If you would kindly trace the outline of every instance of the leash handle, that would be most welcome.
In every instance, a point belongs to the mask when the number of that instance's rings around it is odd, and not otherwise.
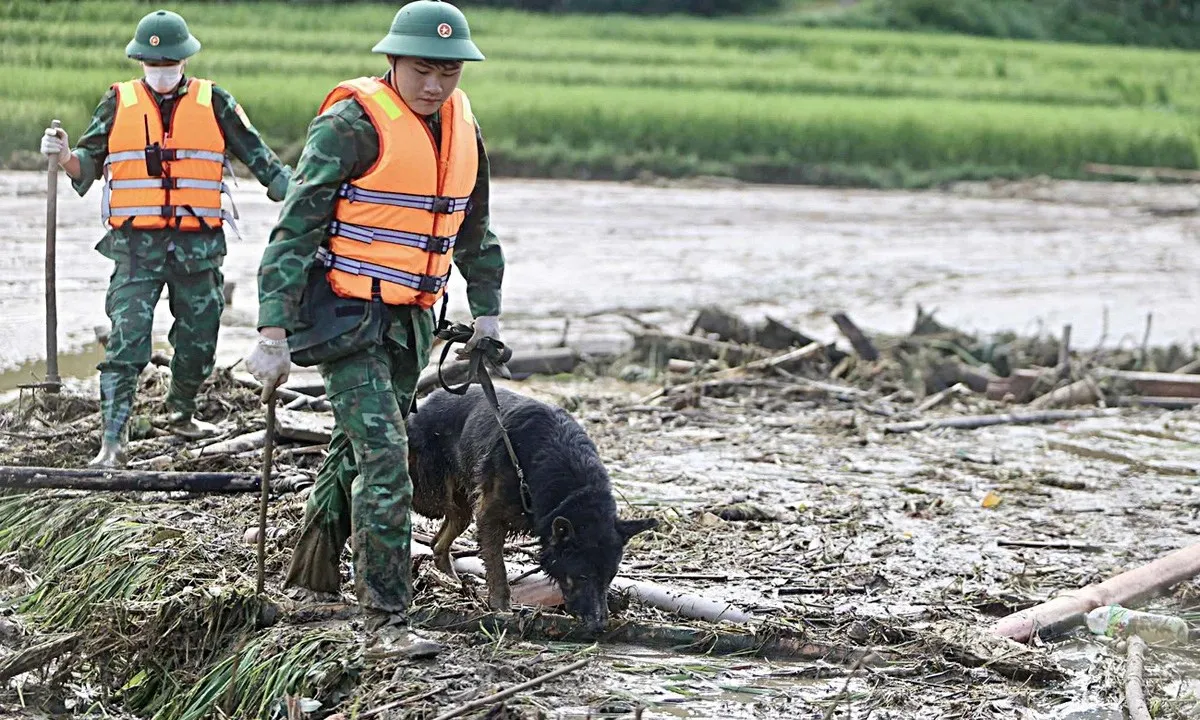
[[[494,414],[504,443],[520,484],[520,497],[524,512],[532,519],[533,513],[531,493],[509,436],[504,426],[494,385],[484,363],[485,358],[502,365],[512,358],[512,350],[499,341],[489,337],[482,337],[470,356],[467,380],[457,387],[450,387],[444,380],[442,368],[453,344],[468,341],[474,332],[472,327],[461,323],[452,325],[443,323],[436,335],[446,341],[438,366],[438,379],[441,387],[452,394],[464,395],[473,381],[479,383]]]

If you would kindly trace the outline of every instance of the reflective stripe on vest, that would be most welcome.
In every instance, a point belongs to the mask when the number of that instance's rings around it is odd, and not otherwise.
[[[334,220],[330,225],[329,234],[365,243],[370,243],[376,240],[409,246],[433,253],[444,254],[451,251],[455,244],[456,236],[442,238],[418,234],[350,224]]]
[[[348,183],[344,183],[339,187],[338,196],[352,202],[362,202],[426,210],[442,214],[450,214],[467,210],[470,197],[458,198],[435,196],[428,196],[365,190]]]
[[[352,98],[361,105],[379,136],[379,154],[372,168],[340,186],[326,248],[322,250],[331,287],[338,296],[371,300],[374,285],[386,304],[431,307],[443,293],[450,274],[455,239],[467,213],[478,174],[478,142],[475,122],[466,94],[457,89],[440,109],[440,144],[436,144],[424,119],[413,113],[391,87],[376,78],[362,77],[342,82],[325,97],[320,113],[343,99]]]
[[[317,260],[327,267],[356,276],[378,280],[389,283],[401,285],[410,289],[426,293],[441,293],[450,277],[449,273],[440,277],[414,274],[366,262],[340,257],[333,254],[325,247],[319,247],[316,256]]]
[[[198,230],[220,228],[230,217],[222,207],[222,196],[230,191],[224,182],[225,142],[212,105],[212,82],[193,78],[188,81],[187,90],[178,96],[173,113],[169,135],[164,134],[162,117],[157,103],[140,79],[114,84],[118,97],[117,110],[108,136],[109,152],[104,164],[105,185],[101,211],[103,220],[113,228]],[[158,143],[163,173],[159,176],[151,176],[147,162],[147,146]]]

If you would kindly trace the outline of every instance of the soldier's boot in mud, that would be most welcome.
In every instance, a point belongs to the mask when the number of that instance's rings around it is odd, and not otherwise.
[[[170,411],[167,417],[167,426],[169,431],[175,434],[188,439],[200,439],[216,435],[219,431],[216,425],[195,419],[192,414],[179,411]]]
[[[126,424],[115,434],[107,431],[103,432],[101,448],[98,453],[88,464],[88,468],[115,469],[123,469],[126,465],[127,460],[126,451],[126,446],[128,439],[128,425]]]
[[[375,611],[365,611],[364,628],[363,655],[366,660],[377,660],[391,658],[420,659],[429,659],[435,657],[446,649],[444,645],[415,631],[409,626],[406,618],[402,615]]]

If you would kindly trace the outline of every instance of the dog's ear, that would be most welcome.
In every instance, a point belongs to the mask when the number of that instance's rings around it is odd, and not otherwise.
[[[644,519],[626,520],[617,520],[616,527],[618,533],[622,538],[623,542],[628,542],[629,539],[638,533],[658,527],[659,521],[654,518],[642,518]]]
[[[552,522],[552,539],[554,543],[564,542],[571,539],[574,535],[574,529],[570,520],[562,516],[556,516]]]

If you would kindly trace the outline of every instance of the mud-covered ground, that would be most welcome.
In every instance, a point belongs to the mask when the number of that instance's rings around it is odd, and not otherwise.
[[[981,662],[976,634],[1004,614],[1142,564],[1197,540],[1200,413],[1128,409],[1119,416],[1044,425],[884,434],[882,425],[907,418],[916,399],[873,390],[841,399],[770,377],[684,407],[645,401],[662,378],[616,366],[611,374],[536,378],[507,385],[570,409],[597,442],[625,515],[654,515],[664,525],[630,544],[621,574],[681,587],[744,607],[766,623],[802,628],[814,642],[874,649],[888,660],[883,668],[701,656],[600,643],[592,665],[507,701],[511,717],[581,718],[640,708],[645,718],[1122,718],[1124,648],[1084,634]],[[825,341],[838,337],[827,313],[845,309],[867,330],[907,331],[918,303],[939,308],[939,320],[966,329],[1034,331],[1072,322],[1074,346],[1139,345],[1152,311],[1152,345],[1196,342],[1200,280],[1195,191],[1186,187],[1024,183],[972,184],[926,193],[501,180],[495,184],[496,228],[506,244],[505,337],[516,348],[552,345],[563,339],[581,349],[625,343],[639,322],[684,331],[700,305],[715,301],[754,320],[765,312]],[[101,298],[110,267],[91,250],[100,233],[95,195],[81,200],[62,187],[59,208],[59,304],[66,375],[79,377],[69,408],[0,423],[0,462],[80,466],[97,449],[93,326],[105,323]],[[432,663],[364,677],[350,702],[361,712],[400,702],[375,717],[427,718],[567,663],[589,645],[444,633],[452,651]],[[147,523],[155,543],[174,543],[162,587],[253,586],[254,549],[242,536],[257,521],[256,497],[115,496],[106,510]],[[8,241],[0,299],[2,391],[40,374],[43,174],[0,173],[0,229]],[[244,242],[231,237],[225,277],[237,287],[224,321],[218,365],[233,365],[253,335],[256,263],[277,209],[244,179],[237,194]],[[1200,715],[1199,663],[1195,650],[1156,648],[1147,657],[1147,692],[1157,717],[1182,718]],[[231,435],[263,427],[255,394],[221,380],[210,389],[201,414]],[[267,592],[283,603],[278,586],[302,510],[303,494],[283,494],[272,503]],[[38,552],[0,554],[0,585],[10,600],[37,585]],[[426,563],[418,572],[418,602],[477,611],[479,600],[439,583]],[[107,692],[82,674],[63,684],[59,699],[120,715]],[[0,661],[38,635],[14,608],[0,603]],[[2,689],[0,715],[40,717],[19,707],[42,699],[37,676],[25,675]],[[1187,582],[1147,607],[1198,619],[1200,583]],[[354,665],[353,625],[330,623],[322,657]],[[286,474],[311,478],[321,453],[296,442],[282,448]],[[260,455],[252,451],[219,461],[177,461],[176,469],[258,469]],[[178,441],[160,436],[136,441],[134,462],[179,452]],[[922,416],[995,412],[1000,404],[960,398]],[[148,367],[140,412],[154,413],[166,370]],[[620,618],[703,627],[633,603]],[[304,650],[305,629],[275,628],[284,646]],[[1011,542],[1068,540],[1079,549],[1023,548]],[[59,491],[31,502],[31,511],[78,499]],[[104,562],[129,563],[145,549],[135,544]],[[457,283],[451,313],[462,318],[466,302]],[[164,337],[170,317],[163,303],[156,331]],[[728,520],[731,504],[756,519]],[[516,547],[509,560],[529,561]]]
[[[602,717],[601,711],[642,711],[645,718],[1121,718],[1124,654],[1122,645],[1083,632],[1022,652],[1015,645],[987,662],[971,658],[981,630],[1004,614],[1123,571],[1195,541],[1200,531],[1195,490],[1200,460],[1200,416],[1195,412],[1129,411],[1119,416],[1046,425],[884,434],[882,425],[907,417],[904,403],[870,393],[847,400],[789,388],[786,380],[765,380],[676,409],[644,402],[658,386],[584,374],[571,377],[535,378],[506,385],[569,409],[593,437],[612,476],[623,515],[658,517],[664,525],[630,544],[621,574],[687,589],[752,611],[764,622],[804,629],[810,641],[873,649],[889,661],[883,668],[679,654],[601,643],[589,667],[508,701],[510,717]],[[451,651],[431,664],[407,666],[362,680],[356,701],[359,711],[431,692],[383,717],[425,718],[565,664],[590,645],[444,633]],[[241,537],[256,521],[256,497],[166,500],[163,496],[117,499],[124,512],[186,537],[221,575],[213,584],[252,584],[253,550]],[[1159,717],[1184,718],[1200,713],[1200,658],[1193,650],[1157,648],[1147,656],[1148,693]],[[302,511],[303,494],[286,494],[272,504],[268,594],[286,602],[277,588]],[[226,387],[209,393],[205,412],[230,433],[261,426],[252,392]],[[481,611],[480,600],[439,583],[426,563],[418,574],[418,603]],[[1200,606],[1200,585],[1189,581],[1147,606],[1193,619]],[[92,433],[80,432],[47,440],[43,446],[78,463],[96,448]],[[178,466],[182,469],[258,467],[257,452]],[[999,404],[974,399],[948,404],[924,417],[1000,410]],[[177,440],[161,436],[135,444],[134,461],[179,449]],[[689,624],[635,603],[617,619]],[[353,633],[344,622],[323,628],[345,648],[338,657],[354,662]],[[320,456],[287,456],[285,476],[311,476]],[[1013,547],[1008,541],[1068,541],[1085,547],[1069,550]],[[6,463],[28,440],[17,434],[0,441]],[[153,367],[146,376],[146,396],[162,388],[166,370]],[[71,407],[77,431],[95,426],[88,407]],[[1092,459],[1097,450],[1120,454],[1127,462]],[[281,642],[299,642],[298,630],[284,627]],[[526,554],[512,546],[509,562],[530,562]],[[1038,677],[1014,679],[1014,668],[1027,668]],[[728,521],[731,506],[753,519]],[[432,532],[437,526],[418,518],[416,531]],[[171,567],[189,580],[202,571]]]

